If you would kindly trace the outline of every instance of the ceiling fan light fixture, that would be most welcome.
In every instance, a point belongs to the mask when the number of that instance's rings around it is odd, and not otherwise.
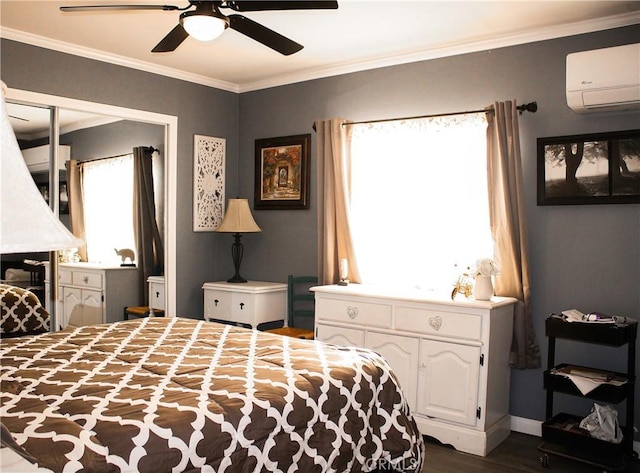
[[[215,39],[221,35],[227,27],[228,23],[226,19],[215,14],[215,12],[208,12],[204,13],[197,11],[181,13],[180,22],[189,35],[195,39],[201,41],[210,41]]]

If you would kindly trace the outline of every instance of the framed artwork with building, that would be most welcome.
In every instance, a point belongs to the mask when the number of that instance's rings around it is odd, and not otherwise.
[[[310,172],[309,159],[310,134],[300,135],[255,140],[255,175],[254,208],[259,210],[276,209],[309,209]]]

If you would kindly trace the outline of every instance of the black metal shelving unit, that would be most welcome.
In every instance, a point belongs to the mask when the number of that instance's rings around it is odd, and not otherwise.
[[[538,447],[543,454],[540,460],[543,467],[549,466],[549,454],[566,457],[599,467],[607,471],[618,471],[626,469],[631,461],[638,458],[633,449],[634,392],[635,388],[635,350],[637,331],[637,322],[622,324],[609,324],[570,322],[551,316],[545,321],[546,335],[548,339],[548,358],[547,369],[544,373],[544,387],[546,391],[546,420],[542,426],[542,444]],[[627,373],[619,373],[588,367],[576,367],[600,372],[627,381],[619,386],[603,384],[585,395],[580,392],[570,379],[555,373],[569,365],[563,364],[555,365],[555,348],[557,338],[573,341],[619,347],[627,346]],[[626,412],[625,425],[620,427],[623,433],[623,441],[618,444],[593,438],[577,427],[583,417],[565,413],[553,413],[553,404],[555,391],[611,404],[616,404],[626,401]]]

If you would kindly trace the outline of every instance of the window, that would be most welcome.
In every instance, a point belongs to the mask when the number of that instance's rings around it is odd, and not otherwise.
[[[133,222],[133,154],[119,157],[93,161],[88,161],[83,164],[83,175],[82,180],[84,204],[87,257],[90,262],[119,265],[121,261],[115,250],[125,248],[135,249],[135,244]]]
[[[489,223],[486,169],[486,119],[484,113],[474,114],[353,126],[351,155],[352,163],[351,216],[355,250],[363,283],[450,291],[461,270],[472,264],[479,258],[494,256]]]

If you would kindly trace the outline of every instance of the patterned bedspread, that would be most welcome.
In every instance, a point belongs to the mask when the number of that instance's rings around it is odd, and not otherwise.
[[[37,297],[34,293],[27,289],[5,284],[0,284],[0,338],[10,337],[49,332],[50,316]]]
[[[396,468],[408,472],[421,472],[425,446],[396,380],[385,360],[369,350],[335,347],[315,341],[301,340],[214,323],[181,318],[150,318],[86,327],[19,339],[1,341],[1,418],[20,446],[37,459],[39,465],[55,471],[126,472],[354,472]]]

